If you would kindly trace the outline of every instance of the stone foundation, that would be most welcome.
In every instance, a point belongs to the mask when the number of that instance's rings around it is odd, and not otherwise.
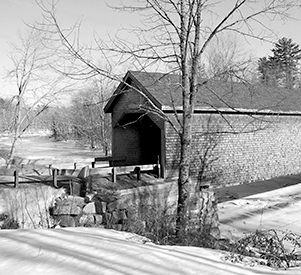
[[[55,222],[63,227],[74,226],[103,226],[117,230],[128,230],[135,222],[135,226],[140,226],[142,231],[150,215],[156,215],[158,219],[169,217],[176,214],[177,198],[178,193],[177,188],[177,181],[171,181],[163,183],[122,190],[99,190],[93,194],[89,194],[85,198],[70,196],[58,199],[52,212]],[[213,191],[208,189],[195,192],[191,192],[189,200],[188,215],[188,227],[199,232],[209,231],[211,235],[217,238],[219,237],[217,205]]]

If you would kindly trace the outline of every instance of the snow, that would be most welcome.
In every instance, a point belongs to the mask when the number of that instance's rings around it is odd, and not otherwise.
[[[215,275],[256,274],[268,275],[273,274],[301,274],[301,268],[291,268],[287,270],[275,270],[265,266],[252,266],[224,261],[225,252],[197,247],[161,246],[150,243],[147,239],[134,234],[99,228],[56,228],[58,229],[12,230],[0,230],[0,275],[24,274],[29,275],[33,274],[78,275],[82,274],[101,275],[111,274],[142,275],[161,275],[170,274],[174,275],[197,274]],[[249,231],[271,228],[285,230],[291,230],[297,233],[301,232],[300,218],[301,196],[301,184],[296,185],[219,204],[219,212],[222,234],[237,237]]]
[[[301,184],[290,186],[278,189],[268,192],[261,193],[243,198],[218,204],[220,225],[221,234],[225,237],[239,237],[246,233],[264,229],[273,229],[285,231],[291,231],[300,234],[301,230],[301,219],[300,215],[301,203]]]
[[[40,229],[32,230],[2,230],[0,236],[0,274],[54,274],[58,275],[91,274],[126,274],[130,275],[141,274],[157,275],[170,274],[213,274],[297,274],[298,270],[294,269],[281,272],[261,266],[251,267],[225,262],[221,259],[222,253],[218,251],[194,247],[160,246],[145,242],[143,238],[133,234],[98,228],[70,228],[47,230]]]

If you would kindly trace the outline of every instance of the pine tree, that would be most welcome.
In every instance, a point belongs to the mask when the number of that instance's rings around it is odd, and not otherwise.
[[[296,81],[296,76],[298,72],[298,66],[297,66],[301,57],[301,49],[300,49],[298,44],[294,43],[293,42],[291,38],[287,38],[283,37],[284,38],[279,39],[277,43],[275,43],[275,45],[274,49],[272,49],[274,59],[279,67],[282,73],[282,76],[285,87],[289,88],[293,88],[294,85]]]
[[[301,58],[301,50],[298,44],[294,43],[291,38],[284,38],[286,37],[280,39],[275,43],[275,47],[272,49],[273,55],[268,57],[269,58],[263,57],[258,60],[258,71],[260,75],[261,81],[266,84],[271,84],[276,83],[289,89],[293,88],[296,84],[298,72],[298,65]]]
[[[270,82],[270,74],[269,65],[269,61],[267,57],[261,57],[263,58],[259,58],[258,63],[258,71],[260,75],[260,79],[262,83],[267,84],[271,83]]]

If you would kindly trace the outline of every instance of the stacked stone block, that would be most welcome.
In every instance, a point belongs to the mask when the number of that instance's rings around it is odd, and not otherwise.
[[[53,216],[56,223],[63,227],[78,226],[98,226],[118,230],[127,230],[134,222],[136,227],[141,227],[142,232],[146,221],[137,219],[144,214],[138,212],[147,209],[157,209],[159,214],[161,210],[168,215],[172,215],[176,214],[177,198],[178,193],[176,180],[163,183],[116,191],[100,190],[98,193],[90,194],[84,198],[69,196],[57,200],[53,211]],[[214,194],[211,190],[201,191],[193,191],[195,186],[191,190],[191,194],[188,212],[189,227],[199,232],[210,231],[214,237],[219,238],[217,207]]]
[[[52,216],[54,217],[55,223],[62,227],[88,226],[86,227],[102,226],[106,225],[107,227],[112,228],[118,230],[123,230],[122,225],[126,223],[127,217],[126,210],[122,204],[118,200],[111,202],[106,202],[101,200],[99,196],[96,194],[93,196],[88,196],[84,198],[80,197],[72,196],[65,197],[61,199],[57,199],[56,203],[52,212]]]

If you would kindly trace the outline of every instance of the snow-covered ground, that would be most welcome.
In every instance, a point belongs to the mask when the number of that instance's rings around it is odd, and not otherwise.
[[[301,184],[297,184],[267,192],[257,194],[243,198],[218,204],[219,211],[220,229],[223,236],[230,237],[239,237],[246,233],[264,229],[274,229],[284,231],[291,231],[301,235]]]
[[[273,270],[264,266],[246,266],[223,261],[221,252],[208,249],[194,247],[160,246],[145,242],[143,238],[132,234],[96,228],[70,228],[66,229],[42,230],[2,230],[0,236],[0,274],[20,274],[25,275],[34,274],[73,275],[77,274],[90,275],[121,274],[133,275],[137,274],[158,275],[211,274],[221,275],[246,274],[301,274],[301,270],[293,269],[282,271]]]
[[[89,275],[124,274],[128,275],[143,274],[149,275],[182,274],[230,275],[259,274],[265,275],[272,274],[301,274],[301,267],[293,268],[286,270],[274,270],[265,266],[254,266],[231,263],[223,260],[224,252],[220,251],[194,247],[164,246],[159,246],[148,242],[142,237],[128,233],[98,228],[68,228],[64,229],[8,230],[0,230],[0,275],[22,274],[27,275],[33,274],[70,275],[84,274]],[[301,206],[301,184],[219,204],[221,228],[222,234],[226,235],[239,236],[246,232],[270,228],[293,231],[300,234],[301,224],[300,210]]]

